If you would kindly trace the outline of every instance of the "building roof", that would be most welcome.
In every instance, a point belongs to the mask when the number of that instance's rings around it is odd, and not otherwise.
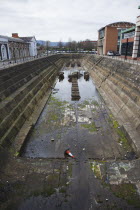
[[[115,22],[107,25],[99,29],[98,31],[102,30],[106,27],[110,26],[111,27],[121,27],[123,25],[124,26],[125,24],[128,28],[129,27],[135,26],[135,24],[130,22],[120,21],[122,22]]]
[[[135,27],[136,29],[135,25],[134,27],[126,29],[126,30],[121,31],[121,33],[126,33],[130,32],[135,31]]]
[[[8,41],[19,42],[23,42],[21,43],[25,42],[23,40],[19,38],[15,38],[6,36],[0,35],[0,38],[4,38],[8,40]]]
[[[20,37],[20,39],[24,40],[25,42],[29,42],[33,39],[31,38],[36,38],[32,36],[33,37]]]

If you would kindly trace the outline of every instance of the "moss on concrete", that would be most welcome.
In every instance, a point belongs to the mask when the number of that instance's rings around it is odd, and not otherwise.
[[[99,103],[95,100],[94,100],[90,103],[93,105],[98,107],[99,105]]]
[[[20,153],[19,152],[15,152],[14,156],[17,157],[18,157]]]
[[[110,187],[113,192],[116,196],[125,200],[129,203],[127,204],[134,205],[136,207],[140,207],[140,198],[137,192],[136,186],[134,184],[128,183],[122,183],[124,184],[116,185],[111,185]]]
[[[112,114],[109,115],[110,119],[109,117],[109,122],[113,127],[116,131],[119,137],[118,142],[121,143],[124,148],[128,150],[131,150],[131,148],[130,144],[129,144],[125,134],[122,130],[119,124],[114,118]]]
[[[66,187],[62,187],[59,191],[61,193],[66,193]]]
[[[81,109],[79,108],[83,109],[87,107],[85,106],[90,106],[94,105],[96,107],[100,106],[99,105],[99,103],[95,100],[84,100],[83,102],[78,104],[78,108]],[[93,108],[92,111],[96,111],[96,108]]]
[[[90,163],[90,165],[95,177],[99,178],[97,179],[101,179],[101,177],[100,166],[97,162],[94,162]]]
[[[68,102],[64,100],[65,101],[60,101],[60,100],[53,96],[51,96],[49,104],[51,104],[59,106],[59,107],[64,106],[67,104],[68,104]]]
[[[73,164],[69,163],[68,168],[68,175],[71,179],[72,175],[72,165]]]
[[[81,127],[85,128],[89,130],[89,132],[93,132],[97,131],[97,129],[94,122],[90,123],[92,124],[81,124]]]

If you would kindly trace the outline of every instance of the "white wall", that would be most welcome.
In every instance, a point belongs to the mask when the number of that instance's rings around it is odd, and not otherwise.
[[[136,25],[135,34],[133,47],[133,51],[132,58],[135,59],[137,58],[138,54],[139,45],[140,41],[140,16],[137,17]]]
[[[36,56],[37,54],[37,43],[35,39],[36,38],[32,38],[32,39],[29,43],[31,44],[29,46],[30,56]]]
[[[136,25],[137,27],[140,26],[140,16],[137,17]]]

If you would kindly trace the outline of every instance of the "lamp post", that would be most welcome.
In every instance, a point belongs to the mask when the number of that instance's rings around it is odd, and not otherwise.
[[[48,56],[49,45],[49,41],[47,39],[46,44],[47,54],[47,58]]]

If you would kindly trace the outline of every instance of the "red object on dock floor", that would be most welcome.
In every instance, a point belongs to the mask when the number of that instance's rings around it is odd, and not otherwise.
[[[71,150],[66,150],[65,153],[66,154],[71,157],[74,158],[74,157],[70,151]]]

